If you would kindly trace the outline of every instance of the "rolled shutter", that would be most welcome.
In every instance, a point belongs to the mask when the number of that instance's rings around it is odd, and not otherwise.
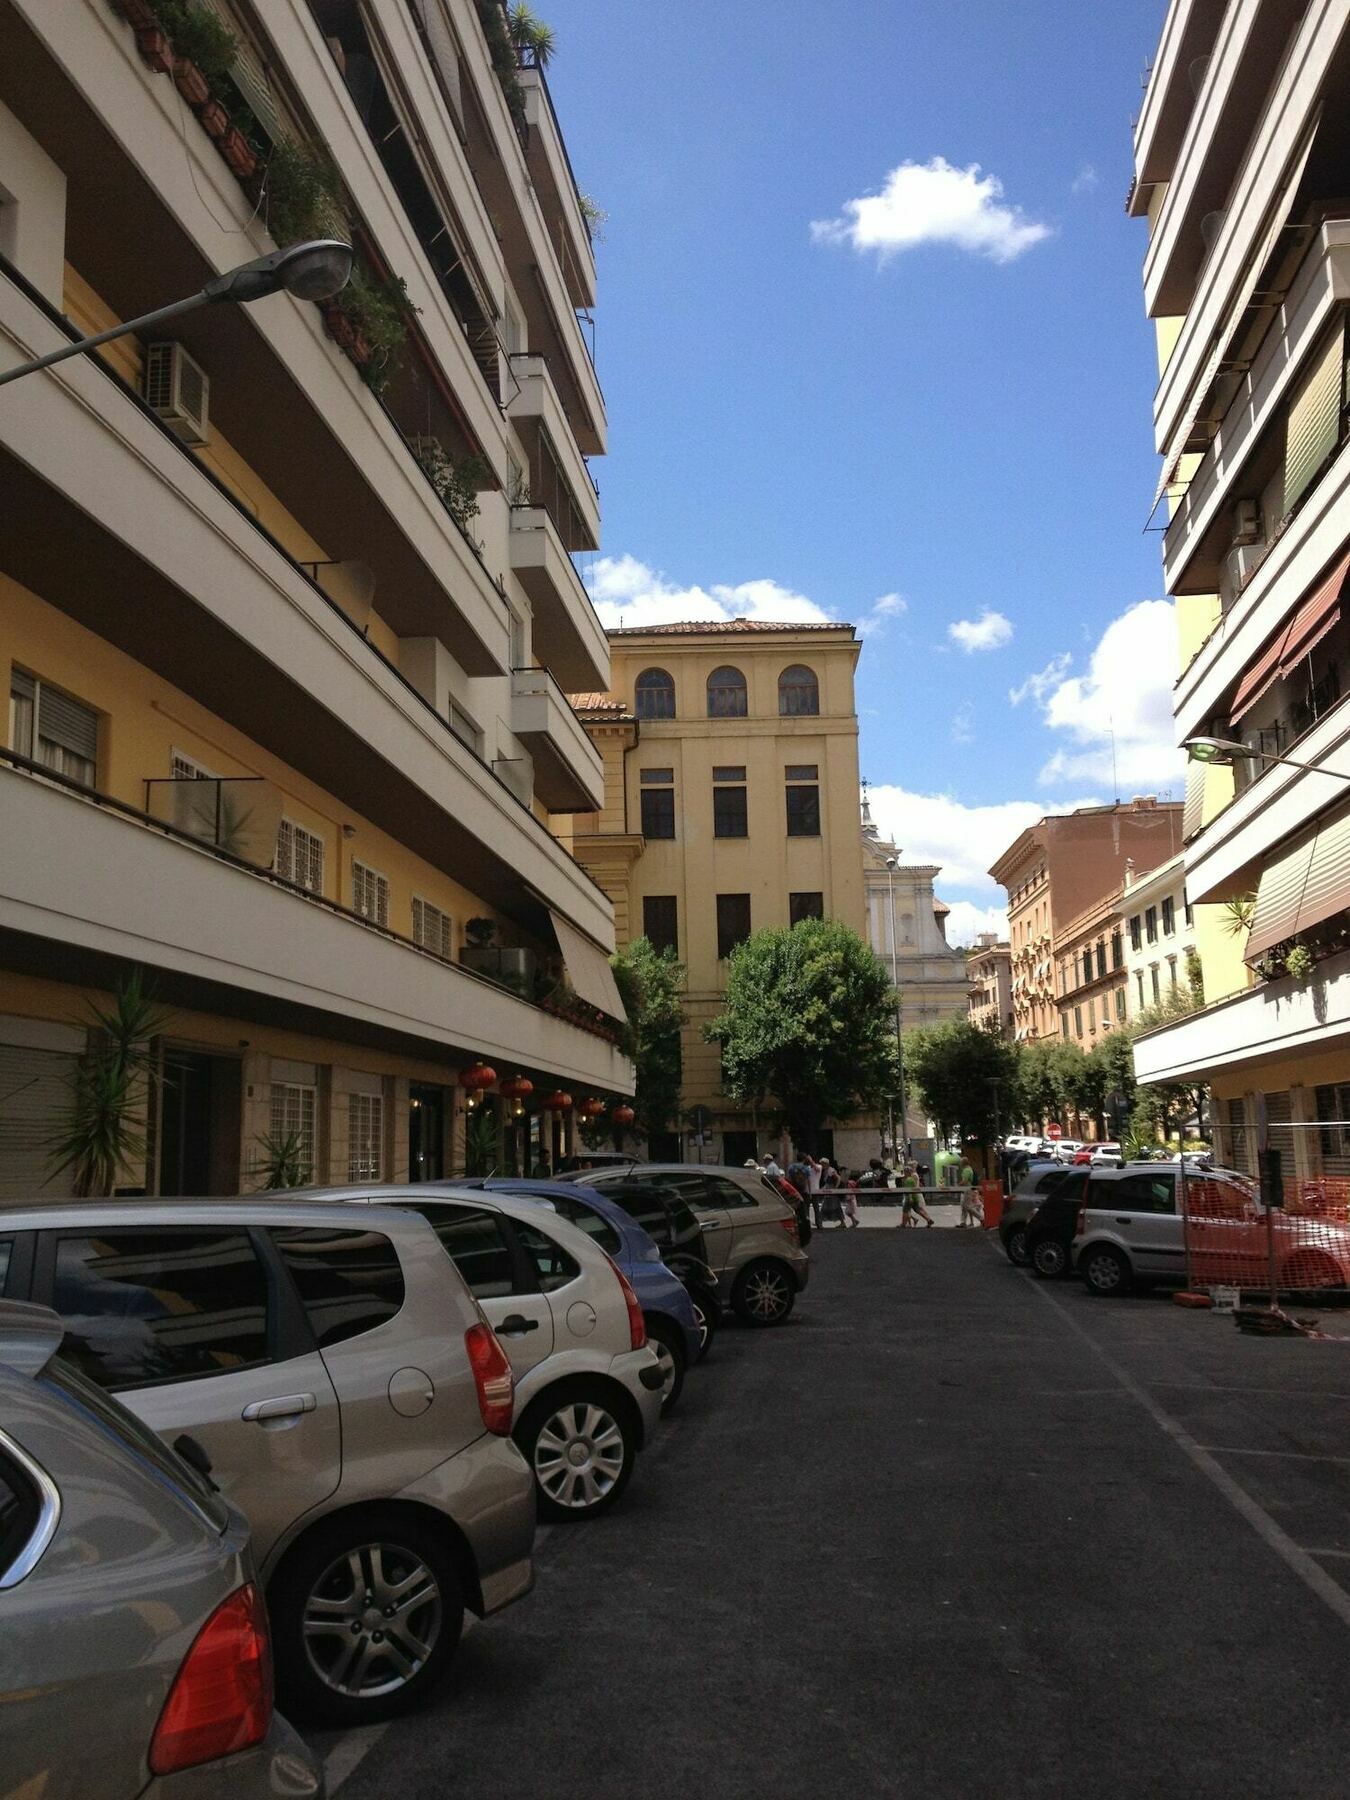
[[[1206,775],[1206,767],[1203,763],[1193,762],[1188,767],[1183,810],[1182,833],[1183,843],[1189,843],[1199,832],[1202,826]]]
[[[1286,430],[1285,482],[1282,511],[1286,514],[1291,511],[1338,443],[1342,395],[1344,324],[1340,322],[1322,347],[1315,362],[1291,401]]]
[[[1350,908],[1350,813],[1344,813],[1306,835],[1266,866],[1260,881],[1254,918],[1244,956],[1249,962],[1276,945]]]
[[[39,705],[38,736],[92,762],[97,757],[97,714],[81,703],[55,690],[44,686],[41,691]]]

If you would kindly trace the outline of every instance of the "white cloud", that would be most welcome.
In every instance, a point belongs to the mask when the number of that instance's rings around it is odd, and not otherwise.
[[[1000,648],[1012,640],[1013,628],[1011,621],[1002,613],[986,608],[977,620],[959,620],[949,625],[948,636],[967,654]]]
[[[1001,892],[986,873],[990,865],[1022,831],[1037,821],[1046,812],[1043,802],[1012,800],[989,805],[968,806],[949,795],[916,793],[897,786],[872,785],[868,788],[871,811],[882,837],[900,846],[904,863],[936,864],[942,871],[939,888],[964,889],[991,896]]]
[[[713,622],[742,617],[799,623],[827,622],[833,615],[816,602],[766,577],[733,584],[694,585],[681,587],[636,558],[628,555],[598,557],[587,582],[602,625],[637,627],[678,622]]]
[[[1003,187],[994,175],[981,176],[978,163],[959,170],[938,155],[925,164],[907,161],[890,171],[880,192],[845,201],[840,217],[811,222],[811,235],[815,242],[848,244],[861,253],[875,251],[883,263],[896,254],[930,243],[948,243],[1000,263],[1009,262],[1051,234],[1049,226],[1027,219],[1020,209],[1002,203]]]
[[[954,946],[971,946],[981,933],[992,932],[1002,941],[1008,938],[1007,908],[996,906],[982,907],[968,900],[951,901],[946,927],[947,941]]]
[[[1096,169],[1091,163],[1084,163],[1070,186],[1070,192],[1077,197],[1092,192],[1099,186],[1100,178]]]
[[[897,591],[881,595],[862,617],[859,623],[860,630],[873,636],[880,635],[888,621],[900,617],[908,610],[908,602]]]
[[[967,702],[960,707],[952,717],[950,724],[950,733],[952,741],[959,744],[971,743],[974,738],[974,709],[972,703]]]
[[[1170,789],[1178,793],[1184,783],[1185,757],[1175,746],[1171,696],[1176,666],[1176,611],[1169,601],[1148,599],[1129,608],[1106,627],[1082,675],[1068,675],[1068,655],[1056,658],[1009,694],[1014,703],[1028,695],[1040,706],[1045,726],[1068,740],[1041,768],[1041,785],[1088,782],[1110,785],[1112,777],[1112,737],[1114,733],[1116,783],[1121,794]]]

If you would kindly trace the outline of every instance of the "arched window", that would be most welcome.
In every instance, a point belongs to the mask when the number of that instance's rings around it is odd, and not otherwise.
[[[784,670],[779,677],[779,711],[781,716],[819,715],[819,694],[817,676],[808,666],[794,665]]]
[[[635,712],[639,719],[672,719],[676,716],[675,703],[675,688],[672,676],[664,669],[650,668],[643,671],[637,678],[635,686]]]
[[[709,718],[742,717],[747,715],[747,691],[745,679],[741,671],[731,666],[721,666],[713,671],[707,681],[707,710]]]

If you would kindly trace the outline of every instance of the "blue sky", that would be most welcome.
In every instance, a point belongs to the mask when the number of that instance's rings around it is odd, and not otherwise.
[[[599,464],[605,543],[590,575],[608,621],[739,613],[850,618],[866,630],[858,688],[862,768],[876,789],[878,815],[913,860],[939,860],[962,938],[997,896],[982,871],[1038,812],[1111,794],[1110,726],[1114,724],[1121,791],[1180,787],[1166,704],[1174,657],[1155,536],[1141,533],[1157,473],[1148,412],[1157,366],[1139,291],[1145,228],[1123,214],[1141,69],[1157,42],[1165,0],[1022,0],[797,0],[773,15],[697,0],[640,9],[627,0],[539,0],[558,42],[549,77],[580,184],[606,209],[595,344],[611,422],[610,456]]]

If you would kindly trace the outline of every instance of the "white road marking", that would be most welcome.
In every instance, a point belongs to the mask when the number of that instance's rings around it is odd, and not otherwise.
[[[327,1791],[330,1796],[354,1773],[366,1756],[388,1729],[389,1721],[362,1727],[353,1728],[343,1735],[324,1758],[324,1771]]]
[[[1252,1449],[1229,1446],[1200,1446],[1206,1453],[1216,1455],[1262,1457],[1339,1464],[1350,1464],[1350,1457],[1346,1457],[1265,1449]]]
[[[1350,1550],[1323,1548],[1308,1548],[1307,1552],[1310,1556],[1328,1558],[1341,1558],[1350,1559]]]
[[[1110,1372],[1123,1391],[1132,1397],[1291,1570],[1345,1625],[1350,1626],[1350,1594],[1334,1580],[1278,1524],[1179,1423],[1142,1386],[1101,1347],[1044,1285],[1035,1281],[1024,1271],[1024,1279]]]

